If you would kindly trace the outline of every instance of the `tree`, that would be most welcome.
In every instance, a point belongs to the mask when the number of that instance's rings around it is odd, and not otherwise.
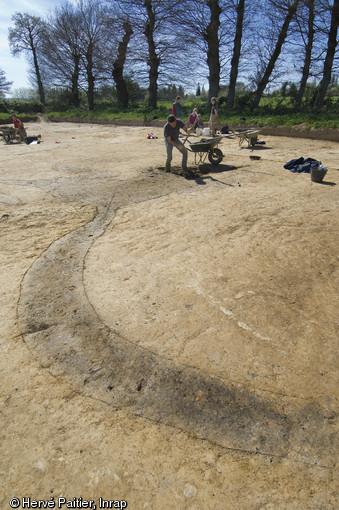
[[[45,104],[45,90],[50,94],[53,87],[61,87],[65,96],[72,106],[79,107],[81,90],[86,91],[89,110],[93,109],[97,91],[114,83],[119,105],[127,106],[130,99],[129,83],[138,84],[143,93],[148,87],[148,106],[155,110],[159,94],[170,94],[170,84],[175,84],[176,89],[183,88],[199,91],[208,101],[221,93],[221,82],[226,82],[227,88],[222,91],[228,108],[232,108],[239,89],[238,79],[254,82],[254,106],[258,105],[267,85],[282,77],[287,82],[296,81],[289,72],[293,63],[293,72],[301,76],[296,100],[299,105],[308,88],[307,81],[309,77],[321,78],[317,104],[321,104],[335,70],[338,26],[338,0],[256,0],[252,2],[241,0],[65,0],[46,21],[26,14],[15,13],[13,26],[8,34],[13,55],[23,52],[28,56],[41,99]],[[208,97],[197,83],[205,83],[208,78]],[[293,60],[283,57],[293,55]]]
[[[76,108],[80,106],[80,83],[81,61],[81,48],[80,35],[81,20],[78,10],[69,2],[65,2],[59,10],[58,7],[50,17],[48,21],[49,30],[45,45],[45,50],[43,56],[44,67],[47,69],[49,82],[53,81],[53,85],[69,88],[71,92],[70,104]]]
[[[156,11],[152,0],[144,0],[144,7],[146,8],[147,16],[143,32],[146,38],[148,46],[149,84],[149,101],[148,103],[151,108],[157,108],[157,94],[158,84],[159,68],[161,60],[157,50],[155,38],[156,16]]]
[[[14,99],[18,99],[24,101],[35,101],[40,100],[38,96],[37,91],[31,88],[15,88],[11,93],[11,97]]]
[[[207,63],[209,70],[209,74],[208,78],[209,84],[209,95],[208,100],[212,97],[217,97],[220,89],[220,63],[219,42],[219,38],[220,16],[222,11],[218,0],[207,0],[206,3],[210,10],[210,18],[204,33],[204,39],[207,44]]]
[[[303,64],[301,81],[300,82],[298,91],[296,97],[296,103],[300,106],[303,97],[306,89],[307,82],[310,72],[312,53],[314,37],[315,30],[314,25],[315,14],[314,9],[314,0],[306,0],[306,6],[308,10],[308,20],[306,32],[307,35],[305,43],[304,63]],[[303,29],[301,29],[301,35],[303,39]]]
[[[129,96],[128,92],[127,83],[123,75],[124,67],[126,60],[127,47],[131,37],[133,30],[129,21],[125,21],[123,24],[124,34],[122,39],[119,44],[117,56],[115,62],[114,60],[112,75],[116,84],[117,96],[118,103],[123,107],[127,107],[129,100]]]
[[[324,63],[323,76],[319,87],[319,91],[316,100],[316,106],[322,106],[329,85],[331,80],[331,76],[334,57],[337,45],[337,37],[339,21],[339,0],[335,0],[332,8],[331,25],[328,37],[327,51]]]
[[[13,83],[14,82],[11,82],[7,81],[5,73],[1,68],[0,71],[0,98],[5,98],[6,94],[8,94]]]
[[[99,0],[80,0],[78,6],[81,21],[80,44],[81,55],[84,67],[87,84],[87,93],[88,105],[90,110],[94,110],[94,101],[95,83],[100,79],[104,79],[105,69],[105,47],[108,43],[109,33],[107,20],[111,18],[109,14],[109,10],[105,7],[103,1]]]
[[[286,5],[282,5],[279,1],[278,6],[287,12],[284,18],[283,23],[279,31],[275,46],[267,64],[263,70],[261,78],[258,81],[253,104],[254,107],[258,106],[263,93],[268,83],[272,73],[282,49],[282,47],[287,35],[289,26],[292,20],[296,13],[300,0],[288,0]],[[275,0],[270,0],[272,6],[277,6]]]
[[[229,24],[225,19],[222,24],[222,18],[229,6],[229,0],[196,0],[193,2],[190,0],[183,1],[180,10],[176,16],[181,26],[181,32],[185,34],[186,45],[188,48],[188,62],[192,65],[195,81],[198,79],[204,80],[208,79],[209,86],[208,95],[208,102],[212,96],[218,97],[220,88],[221,66],[221,40],[228,40],[227,35]],[[188,63],[184,70],[188,71]]]
[[[195,79],[209,79],[208,99],[219,94],[221,89],[220,84],[222,79],[229,77],[231,84],[229,95],[229,104],[233,105],[243,41],[243,30],[249,22],[245,18],[245,0],[195,0],[194,2],[187,0],[184,4],[184,10],[181,20],[182,29],[186,35],[186,40],[190,50],[189,59],[195,64],[194,73]]]
[[[228,93],[227,98],[227,107],[232,109],[234,105],[235,95],[236,82],[238,74],[239,63],[241,52],[242,37],[244,16],[245,10],[245,0],[240,0],[237,2],[236,9],[237,13],[236,30],[234,41],[233,56],[232,56],[230,77]]]
[[[41,74],[39,58],[39,52],[42,48],[42,44],[46,37],[46,24],[41,18],[24,13],[24,14],[17,12],[12,16],[12,20],[14,23],[14,28],[9,28],[9,42],[11,53],[15,56],[20,54],[23,52],[28,56],[30,61],[32,60],[34,68],[36,81],[38,86],[40,100],[43,105],[45,105],[45,92]]]
[[[183,4],[180,0],[136,0],[120,0],[119,4],[123,12],[124,17],[128,17],[134,31],[130,54],[133,54],[132,62],[134,75],[138,75],[138,80],[144,84],[148,83],[148,107],[154,110],[157,106],[158,94],[158,87],[166,84],[175,80],[180,81],[189,68],[190,62],[184,57],[187,51],[188,41],[183,35],[183,27],[179,24],[180,17],[184,9]],[[181,64],[185,61],[185,67]]]
[[[60,9],[55,10],[49,21],[50,28],[44,60],[45,66],[49,74],[49,79],[53,79],[55,84],[71,89],[71,104],[77,108],[80,104],[80,92],[82,88],[86,91],[89,110],[94,110],[95,93],[99,83],[109,79],[111,72],[111,61],[108,65],[108,52],[110,60],[112,59],[111,44],[113,28],[115,24],[111,6],[102,0],[79,0],[75,6],[69,2],[65,2]]]

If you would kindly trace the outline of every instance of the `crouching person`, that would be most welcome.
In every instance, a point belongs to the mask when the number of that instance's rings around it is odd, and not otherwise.
[[[24,141],[27,136],[27,133],[24,127],[24,125],[22,121],[18,118],[16,116],[13,112],[11,115],[11,116],[14,126],[15,129],[17,129],[20,137],[21,142],[22,141]]]

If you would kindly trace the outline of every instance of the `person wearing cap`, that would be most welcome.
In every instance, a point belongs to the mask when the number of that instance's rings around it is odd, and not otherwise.
[[[167,157],[165,169],[166,172],[170,172],[171,166],[173,147],[176,147],[182,154],[182,167],[185,177],[190,177],[194,175],[188,170],[187,165],[188,152],[183,143],[179,139],[179,133],[182,128],[187,134],[189,131],[185,125],[184,122],[178,119],[172,114],[167,117],[167,122],[164,127],[164,136],[166,149],[167,153]]]

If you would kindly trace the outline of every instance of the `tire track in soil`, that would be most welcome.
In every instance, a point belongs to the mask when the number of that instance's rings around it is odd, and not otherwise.
[[[162,357],[123,338],[101,322],[86,295],[83,283],[83,272],[86,255],[95,241],[104,233],[119,208],[183,190],[195,184],[176,176],[146,170],[141,177],[132,181],[112,182],[112,176],[98,174],[86,184],[82,175],[72,172],[72,179],[35,183],[65,200],[79,200],[79,187],[81,187],[81,200],[89,204],[96,203],[97,213],[91,222],[54,242],[29,269],[22,282],[17,314],[19,327],[24,340],[43,367],[56,377],[66,378],[74,391],[102,401],[115,408],[128,407],[134,414],[184,431],[228,449],[277,457],[287,457],[292,453],[293,459],[307,463],[321,463],[325,468],[332,464],[320,459],[330,458],[331,440],[326,434],[326,413],[315,403],[307,405],[298,416],[287,416],[277,411],[269,399],[259,397],[248,390],[228,385],[223,381],[202,373],[196,368],[173,363]],[[305,423],[314,425],[305,432]]]

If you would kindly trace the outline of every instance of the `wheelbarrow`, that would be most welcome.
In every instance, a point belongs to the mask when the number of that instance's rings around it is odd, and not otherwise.
[[[247,147],[253,147],[258,141],[258,136],[260,132],[260,130],[253,129],[249,129],[249,130],[240,131],[236,132],[232,132],[229,134],[231,134],[238,137],[239,139],[239,146],[242,146],[243,142],[247,142]]]
[[[21,133],[19,129],[11,128],[13,127],[4,126],[0,126],[0,132],[3,138],[4,143],[8,144],[10,143],[17,142],[21,142],[22,140]]]
[[[221,137],[215,137],[208,140],[206,139],[202,139],[198,142],[192,143],[189,142],[189,148],[186,149],[194,153],[195,159],[195,164],[203,164],[207,157],[212,165],[218,165],[222,160],[224,156],[221,150],[217,146],[222,139]],[[197,162],[197,157],[199,159]]]

